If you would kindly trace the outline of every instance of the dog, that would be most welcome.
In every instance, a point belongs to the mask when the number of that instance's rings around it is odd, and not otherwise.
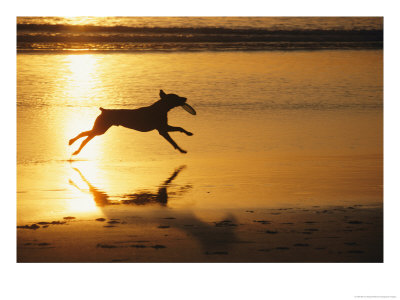
[[[162,90],[160,90],[160,100],[149,106],[136,109],[105,109],[100,107],[101,113],[96,119],[91,130],[82,132],[75,137],[69,140],[69,145],[71,145],[77,140],[83,137],[88,136],[81,144],[78,150],[76,150],[72,155],[77,155],[88,142],[96,136],[104,134],[111,126],[122,126],[143,132],[157,130],[161,136],[165,138],[173,147],[182,153],[186,153],[188,152],[179,147],[176,143],[170,136],[168,132],[178,131],[190,136],[194,134],[180,127],[176,127],[168,125],[168,120],[167,115],[170,110],[176,107],[184,105],[188,99],[174,94],[167,94]]]

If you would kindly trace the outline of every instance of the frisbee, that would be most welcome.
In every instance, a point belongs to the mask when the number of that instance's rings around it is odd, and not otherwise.
[[[181,106],[181,107],[191,114],[194,115],[196,115],[196,111],[188,104],[186,103]]]

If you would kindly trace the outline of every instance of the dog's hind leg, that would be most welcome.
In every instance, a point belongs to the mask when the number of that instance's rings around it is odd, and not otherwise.
[[[91,132],[91,130],[87,131],[82,132],[75,137],[69,140],[69,145],[71,145],[77,140],[85,136],[88,136]]]
[[[89,134],[87,138],[84,140],[83,141],[80,146],[79,149],[74,152],[73,155],[77,155],[88,142],[96,136],[97,135],[90,133],[92,134]]]
[[[176,127],[168,125],[167,127],[167,131],[170,132],[177,131],[187,134],[185,135],[191,136],[194,134],[192,133],[187,131],[181,127]]]
[[[72,154],[75,155],[79,154],[82,149],[89,141],[95,137],[95,136],[104,134],[113,124],[102,115],[98,116],[93,126],[92,130],[83,132],[78,135],[74,138],[70,140],[70,145],[77,139],[83,137],[83,136],[87,136],[88,137],[84,140],[83,140],[78,150],[77,150]]]
[[[184,150],[179,147],[176,143],[169,135],[167,131],[159,131],[159,134],[165,138],[174,148],[178,150],[182,153],[186,153],[188,152]]]

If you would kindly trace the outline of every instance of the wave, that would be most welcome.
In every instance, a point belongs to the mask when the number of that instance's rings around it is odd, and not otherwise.
[[[378,100],[369,102],[340,101],[332,102],[314,102],[310,101],[300,102],[277,102],[265,100],[265,101],[244,102],[236,100],[227,102],[219,101],[196,100],[195,106],[197,110],[202,112],[202,114],[212,112],[227,113],[249,111],[253,112],[278,111],[308,110],[323,111],[341,111],[345,110],[360,111],[383,109],[383,102]],[[23,99],[17,101],[17,107],[20,109],[32,108],[30,109],[44,109],[52,106],[80,108],[93,108],[97,111],[100,104],[90,103],[71,104],[63,101],[51,102],[30,102]],[[131,109],[146,106],[153,103],[150,101],[135,101],[135,103],[118,101],[108,104],[114,109]]]
[[[169,50],[173,51],[186,50],[238,50],[313,49],[367,48],[383,48],[383,30],[376,29],[370,30],[276,30],[257,28],[251,28],[247,29],[239,28],[211,27],[140,27],[118,26],[70,25],[30,24],[17,24],[17,49],[21,51],[26,50],[89,50],[120,51]]]

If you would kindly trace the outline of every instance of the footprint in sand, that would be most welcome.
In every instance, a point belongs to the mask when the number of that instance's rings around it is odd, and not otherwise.
[[[111,220],[113,221],[109,221],[106,223],[111,224],[119,224],[120,222],[116,220]]]
[[[304,231],[312,232],[319,231],[319,229],[315,228],[307,228],[303,230],[306,230]]]
[[[253,220],[253,222],[262,224],[267,225],[267,224],[271,224],[271,221],[265,220]]]
[[[35,230],[40,228],[40,226],[36,224],[33,224],[31,225],[17,226],[17,228],[22,229],[30,229]]]
[[[109,249],[114,248],[118,248],[118,246],[113,245],[103,244],[99,243],[101,244],[97,244],[96,247],[99,248],[105,248]]]
[[[363,224],[363,222],[361,221],[350,221],[346,223],[350,224]]]
[[[356,245],[358,244],[355,242],[346,242],[343,244],[351,246]]]
[[[153,246],[149,246],[157,250],[160,249],[166,248],[166,246],[162,245],[158,245],[158,244]]]
[[[224,221],[214,222],[214,223],[216,227],[225,227],[236,226],[238,225],[231,222],[233,221],[229,220],[222,220]]]
[[[132,244],[134,245],[130,245],[129,247],[136,248],[146,248],[147,246],[146,245],[138,244]]]
[[[206,251],[205,254],[208,255],[228,255],[228,252],[226,251],[220,251],[210,252]]]
[[[297,243],[292,246],[299,247],[306,247],[311,246],[309,244],[305,243]]]

